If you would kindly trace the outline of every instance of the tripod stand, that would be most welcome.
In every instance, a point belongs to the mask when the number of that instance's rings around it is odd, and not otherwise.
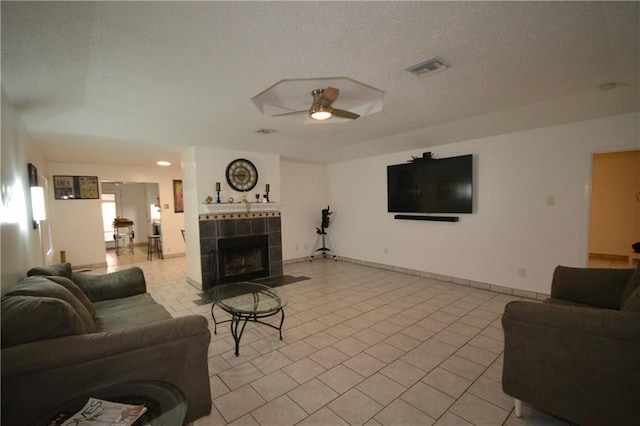
[[[327,257],[327,253],[332,253],[331,255],[334,261],[337,261],[337,256],[331,249],[327,247],[326,239],[329,239],[328,235],[325,230],[325,226],[320,228],[316,228],[316,232],[318,235],[314,247],[318,247],[321,240],[322,246],[319,248],[315,249],[312,253],[310,257],[310,263],[314,258],[317,252],[322,253],[322,257],[325,258]]]

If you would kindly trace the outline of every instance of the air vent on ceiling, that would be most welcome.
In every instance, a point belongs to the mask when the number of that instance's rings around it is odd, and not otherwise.
[[[418,76],[422,76],[428,74],[432,74],[436,72],[441,71],[449,67],[437,57],[434,57],[412,66],[406,69],[408,71]]]

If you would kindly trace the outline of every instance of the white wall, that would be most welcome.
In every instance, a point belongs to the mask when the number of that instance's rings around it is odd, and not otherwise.
[[[321,223],[321,210],[329,204],[328,167],[324,165],[284,161],[280,162],[282,198],[282,230],[283,260],[288,260],[309,257],[314,250],[317,237],[316,229]],[[328,232],[331,236],[333,228],[329,227]],[[331,216],[331,226],[333,223],[333,216]]]
[[[49,203],[51,207],[51,224],[53,231],[53,242],[54,262],[59,260],[59,250],[65,250],[68,262],[75,266],[105,264],[105,249],[102,230],[101,200],[54,200],[51,186]],[[122,181],[146,183],[158,182],[162,207],[163,251],[164,256],[181,255],[185,250],[180,230],[184,228],[184,213],[174,213],[173,204],[173,179],[181,179],[181,171],[177,168],[149,167],[120,167],[96,165],[49,163],[49,175],[71,175],[98,176],[98,181]],[[168,208],[164,208],[165,203]]]
[[[256,166],[258,173],[258,181],[256,187],[246,195],[250,201],[255,193],[264,193],[265,183],[270,183],[270,200],[277,203],[281,203],[280,162],[277,155],[200,147],[192,147],[182,152],[182,160],[184,191],[185,219],[187,246],[187,275],[191,282],[202,285],[199,236],[198,213],[208,213],[208,208],[203,204],[208,195],[216,199],[215,186],[216,181],[221,183],[221,200],[225,201],[231,196],[237,201],[242,199],[242,193],[232,190],[226,181],[225,176],[226,168],[231,161],[240,158],[248,159]]]
[[[633,149],[640,146],[638,125],[640,116],[638,113],[466,141],[376,157],[333,164],[329,165],[329,176],[331,205],[335,212],[332,231],[336,251],[342,256],[534,292],[549,293],[552,270],[558,264],[585,266],[587,257],[590,171],[592,153],[610,150]],[[432,151],[437,158],[468,154],[474,154],[474,214],[460,215],[460,222],[452,223],[394,220],[392,214],[386,212],[386,166],[407,161],[411,155],[420,155],[424,151]],[[521,277],[522,269],[526,270],[526,277]]]
[[[46,165],[40,153],[34,148],[23,124],[7,98],[3,88],[1,92],[2,104],[1,149],[0,153],[1,171],[0,238],[1,242],[0,261],[2,293],[8,291],[26,272],[31,267],[41,265],[42,261],[38,230],[32,228],[30,194],[27,167],[28,163],[34,164],[38,169],[39,176],[46,172]],[[40,180],[41,185],[45,182]]]

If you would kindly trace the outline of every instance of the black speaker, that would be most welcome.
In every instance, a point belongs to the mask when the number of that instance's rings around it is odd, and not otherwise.
[[[635,242],[637,243],[632,244],[632,249],[633,247],[634,252],[639,253],[640,253],[640,242]]]
[[[394,216],[394,219],[407,220],[435,221],[444,222],[459,222],[459,216],[432,216],[412,215],[398,214]]]

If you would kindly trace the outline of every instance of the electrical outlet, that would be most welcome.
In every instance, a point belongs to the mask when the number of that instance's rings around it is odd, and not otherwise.
[[[518,276],[521,278],[526,278],[527,274],[527,269],[523,267],[519,267],[521,268],[518,268]]]
[[[385,247],[383,250],[384,254],[387,255],[388,255],[388,248]]]
[[[295,246],[295,250],[298,251],[299,250],[299,246],[297,243]]]
[[[555,206],[555,197],[553,196],[548,196],[546,202],[547,206]]]

